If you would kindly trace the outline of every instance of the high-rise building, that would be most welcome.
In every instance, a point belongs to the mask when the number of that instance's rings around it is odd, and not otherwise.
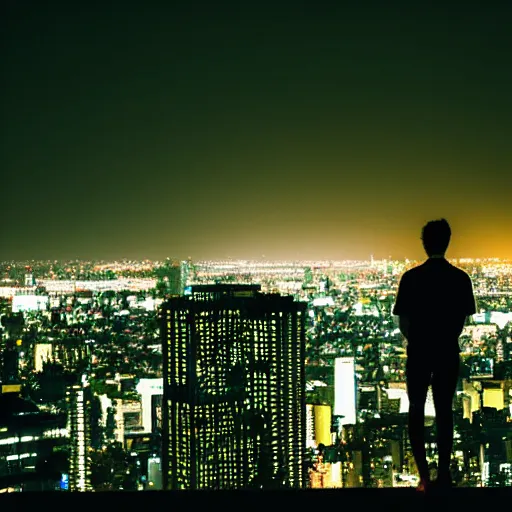
[[[325,446],[329,446],[332,444],[331,433],[331,405],[315,405],[314,408],[315,440],[317,445],[318,446],[322,444]]]
[[[183,294],[188,270],[188,266],[187,262],[183,262],[167,259],[165,263],[156,269],[157,283],[157,288],[161,294],[167,297],[171,297],[181,295]]]
[[[52,361],[53,357],[53,345],[50,343],[36,343],[34,347],[34,356],[33,360],[34,368],[36,372],[42,372],[44,368],[44,364]]]
[[[334,409],[334,415],[341,417],[340,425],[353,425],[357,423],[356,414],[356,407],[357,387],[355,371],[355,357],[339,357],[335,359],[335,386]]]
[[[34,287],[36,283],[35,282],[34,276],[31,269],[29,268],[27,268],[27,272],[25,275],[25,283],[24,281],[25,287]]]
[[[6,342],[1,358],[2,360],[2,370],[1,374],[2,392],[19,392],[21,389],[21,385],[18,373],[19,355],[15,342],[9,338]]]
[[[260,293],[260,285],[205,285],[191,287],[187,296],[172,298],[163,304],[161,312],[164,362],[163,440],[162,469],[165,489],[214,489],[287,486],[299,488],[307,485],[306,458],[305,350],[304,303],[294,302],[292,297]]]
[[[84,377],[81,381],[69,386],[66,392],[68,408],[68,429],[70,438],[69,479],[69,490],[74,491],[86,491],[91,490],[90,479],[90,465],[89,450],[91,439],[91,404],[92,396],[91,389]]]
[[[148,433],[156,431],[157,420],[156,401],[153,397],[161,398],[163,394],[163,378],[146,378],[144,379],[140,379],[136,388],[141,398],[142,420],[143,432]]]
[[[4,326],[11,327],[8,331],[9,337],[2,355],[2,369],[0,376],[2,383],[0,390],[0,492],[40,490],[57,490],[61,477],[65,477],[63,464],[59,464],[59,451],[67,442],[66,417],[62,414],[51,414],[42,412],[34,402],[21,397],[21,383],[18,370],[18,343],[13,341],[19,336],[19,317],[15,317],[14,323],[4,322]]]
[[[307,448],[316,448],[320,445],[331,446],[333,442],[331,431],[332,422],[331,407],[330,405],[320,405],[306,404],[306,428]]]
[[[68,339],[64,342],[56,342],[52,343],[52,358],[61,363],[67,370],[71,370],[79,373],[85,369],[89,363],[91,355],[90,345],[81,340],[75,339]]]
[[[0,492],[40,490],[55,490],[60,487],[59,482],[65,470],[59,463],[59,450],[66,447],[68,442],[68,433],[66,429],[66,416],[61,414],[52,414],[40,411],[37,405],[29,400],[23,398],[16,392],[1,392],[0,397]]]
[[[307,448],[316,448],[317,444],[316,445],[315,433],[314,410],[314,404],[306,404],[306,444]]]

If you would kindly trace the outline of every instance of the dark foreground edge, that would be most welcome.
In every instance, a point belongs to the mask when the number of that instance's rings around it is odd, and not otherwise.
[[[173,509],[181,511],[205,509],[220,510],[237,510],[244,512],[257,508],[265,512],[283,509],[287,512],[294,510],[316,510],[320,507],[335,510],[350,510],[344,507],[356,507],[352,510],[399,511],[406,510],[416,512],[420,510],[439,512],[448,508],[460,512],[476,510],[480,511],[512,502],[512,487],[504,488],[461,488],[424,495],[412,489],[359,489],[313,490],[251,491],[169,491],[135,492],[72,493],[68,492],[16,493],[4,494],[0,496],[1,509],[7,511],[43,509],[53,512],[62,510],[68,512],[75,510],[97,512],[103,510],[148,512],[163,507],[168,510]]]

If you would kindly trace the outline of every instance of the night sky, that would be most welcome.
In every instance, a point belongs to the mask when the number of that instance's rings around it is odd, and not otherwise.
[[[433,2],[266,1],[70,2],[3,0],[0,15],[1,43],[1,202],[0,259],[121,258],[288,258],[422,258],[420,231],[425,221],[446,216],[454,229],[450,257],[512,257],[512,10],[510,2]]]

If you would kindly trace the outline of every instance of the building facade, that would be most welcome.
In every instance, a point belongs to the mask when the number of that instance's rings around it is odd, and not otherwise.
[[[161,311],[164,363],[163,429],[163,484],[166,489],[208,489],[292,487],[298,488],[307,486],[307,470],[305,466],[306,431],[305,376],[305,304],[294,302],[292,297],[261,294],[257,285],[205,285],[191,287],[188,296],[173,298],[164,303]]]
[[[58,451],[66,448],[69,440],[66,428],[66,414],[52,414],[41,412],[36,404],[20,397],[18,393],[12,392],[0,393],[0,492],[55,490],[59,488],[63,468],[58,463]]]
[[[90,478],[91,468],[89,449],[91,445],[91,423],[90,419],[92,395],[91,389],[84,378],[81,381],[69,386],[66,391],[66,397],[68,409],[68,429],[70,437],[69,482],[69,490],[82,492],[91,490]]]

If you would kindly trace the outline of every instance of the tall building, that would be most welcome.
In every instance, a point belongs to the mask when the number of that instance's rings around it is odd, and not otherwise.
[[[90,479],[90,465],[89,450],[91,439],[91,420],[90,416],[92,395],[90,387],[83,377],[81,381],[69,386],[66,392],[68,409],[68,429],[70,438],[69,481],[69,490],[74,491],[86,491],[91,490]]]
[[[316,443],[315,433],[314,410],[314,404],[306,404],[306,444],[307,448],[316,448],[317,444]]]
[[[36,343],[34,347],[34,356],[33,360],[34,368],[36,372],[42,372],[44,368],[44,364],[52,361],[53,357],[53,345],[50,343]]]
[[[9,338],[6,342],[1,358],[2,360],[2,370],[1,374],[2,392],[19,392],[21,389],[20,379],[18,374],[19,356],[15,342]]]
[[[66,417],[62,414],[51,414],[42,412],[34,402],[21,397],[22,388],[18,370],[18,343],[14,341],[19,335],[20,317],[14,316],[14,323],[4,322],[4,326],[8,326],[8,337],[2,356],[2,369],[0,376],[2,383],[0,390],[0,492],[44,490],[55,490],[59,488],[61,479],[65,476],[66,469],[59,454],[60,449],[66,446],[68,441],[68,433],[66,429]]]
[[[27,271],[27,272],[25,275],[25,279],[24,281],[25,287],[34,287],[36,283],[31,269],[28,266]]]
[[[171,297],[181,295],[183,295],[188,270],[188,266],[187,262],[172,261],[168,258],[163,265],[157,268],[155,272],[157,277],[157,288],[161,294],[167,297]]]
[[[148,433],[155,432],[157,424],[157,402],[160,397],[160,403],[163,393],[163,378],[146,378],[144,379],[140,379],[137,385],[137,391],[141,397],[142,419],[143,432]],[[154,397],[158,398],[155,401]]]
[[[340,425],[353,425],[357,423],[356,414],[356,405],[357,387],[355,371],[355,357],[339,357],[335,359],[335,390],[334,415],[341,417]]]
[[[331,426],[332,418],[330,405],[320,405],[306,404],[306,443],[308,448],[316,448],[320,445],[329,446],[333,445],[331,430]]]
[[[191,287],[186,296],[173,298],[163,304],[161,312],[164,362],[163,441],[162,467],[164,489],[214,489],[287,486],[299,488],[307,486],[306,451],[305,356],[305,304],[293,301],[292,297],[261,294],[259,285],[205,285]]]
[[[81,340],[72,338],[67,340],[64,342],[56,342],[52,343],[52,358],[59,362],[68,370],[79,372],[83,371],[89,363],[91,355],[90,345]]]
[[[25,399],[15,392],[1,392],[0,397],[0,492],[40,490],[55,490],[59,488],[61,479],[64,475],[66,465],[58,463],[62,461],[58,451],[68,445],[68,433],[66,429],[66,417],[62,414],[53,414],[41,412],[35,403]]]
[[[322,444],[325,446],[329,446],[332,444],[331,433],[331,405],[315,405],[314,408],[315,440],[317,445],[318,446]]]

